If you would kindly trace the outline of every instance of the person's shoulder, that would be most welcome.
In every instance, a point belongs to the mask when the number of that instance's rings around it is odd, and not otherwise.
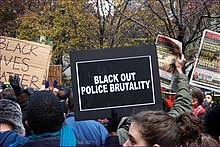
[[[27,140],[28,140],[28,138],[23,136],[21,136],[17,133],[12,130],[8,130],[10,131],[6,131],[0,134],[1,137],[2,135],[1,139],[3,136],[10,138],[11,140],[13,137],[14,141],[16,138],[22,140],[20,139]]]
[[[27,137],[21,136],[15,132],[11,130],[9,131],[7,131],[0,134],[0,138],[5,141],[6,144],[6,141],[8,145],[6,146],[16,146],[20,145],[18,146],[22,145],[29,140]],[[16,145],[11,145],[14,144]]]
[[[93,120],[85,120],[84,122],[88,124],[93,125],[99,127],[104,127],[100,122]]]
[[[39,139],[31,140],[27,141],[23,146],[59,146],[60,139],[59,136],[54,136],[56,137],[48,137]]]
[[[17,133],[11,130],[3,132],[0,132],[0,136],[4,136],[13,135],[19,135]]]

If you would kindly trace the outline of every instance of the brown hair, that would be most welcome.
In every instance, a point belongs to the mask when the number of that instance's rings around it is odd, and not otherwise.
[[[218,142],[213,138],[209,135],[207,134],[203,134],[202,132],[202,136],[201,143],[195,142],[194,142],[188,146],[198,146],[202,147],[213,146],[214,147],[215,146],[219,146]]]
[[[169,115],[168,113],[160,111],[145,111],[133,116],[132,121],[138,125],[139,127],[138,129],[140,133],[146,142],[149,146],[153,146],[154,144],[158,144],[161,146],[174,146],[187,144],[187,143],[198,139],[201,138],[199,134],[200,134],[199,127],[201,123],[200,119],[190,113],[185,113],[183,114],[177,119]]]
[[[68,98],[68,109],[70,112],[74,112],[74,104],[73,93],[72,90]]]
[[[192,95],[192,97],[196,98],[198,101],[200,106],[201,105],[202,105],[204,98],[204,97],[203,93],[201,89],[196,87],[191,87]]]

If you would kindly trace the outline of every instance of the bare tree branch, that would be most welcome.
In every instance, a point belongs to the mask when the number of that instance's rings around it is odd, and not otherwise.
[[[207,6],[206,2],[204,2],[204,5],[207,12],[207,15],[210,16],[210,13]]]
[[[166,24],[167,28],[167,29],[169,33],[170,37],[174,37],[171,35],[174,34],[174,31],[173,31],[171,22],[168,15],[167,14],[164,4],[163,5],[162,1],[159,1],[162,7],[168,22],[169,26],[167,25]],[[170,32],[170,30],[171,30],[171,31]]]
[[[114,37],[116,33],[117,33],[120,26],[121,20],[122,19],[121,14],[118,21],[118,22],[116,26],[116,28],[113,34],[113,36],[110,46],[110,48],[113,47],[114,41]],[[128,0],[125,4],[124,9],[123,7],[122,13],[124,13],[127,7],[129,1]]]
[[[155,39],[156,37],[156,35],[151,31],[157,32],[155,33],[161,34],[161,32],[159,32],[159,31],[155,29],[145,25],[134,19],[130,17],[129,17],[120,11],[113,3],[109,2],[109,0],[105,0],[107,1],[112,5],[113,5],[114,8],[124,17],[131,21],[132,21],[146,29]]]
[[[196,34],[199,29],[200,24],[203,19],[206,18],[220,18],[220,15],[216,15],[212,16],[213,15],[207,16],[209,15],[203,15],[205,16],[201,16],[198,21],[196,27],[195,31],[194,32],[188,40],[188,42],[187,40],[184,46],[185,47],[189,44],[193,42],[194,41],[196,40],[193,38],[198,38],[194,36],[196,35]]]
[[[150,5],[149,3],[148,6],[153,13],[154,14],[161,20],[163,21],[169,34],[169,36],[171,36],[168,25],[167,26],[166,20],[161,17],[158,13],[156,13]]]
[[[134,27],[135,24],[134,24],[130,27],[119,37],[118,42],[115,47],[119,47],[118,46],[123,38],[123,37],[128,38],[123,34],[125,34],[133,27]]]
[[[174,6],[172,2],[168,3],[170,4],[171,11],[174,17],[177,22],[177,24],[179,24],[179,20],[174,9]],[[174,31],[174,33],[175,33],[175,32]],[[175,35],[174,36],[175,38]]]
[[[179,0],[179,5],[180,9],[179,16],[179,22],[178,26],[179,30],[179,33],[177,38],[179,41],[184,43],[183,40],[184,40],[185,28],[185,23],[184,18],[185,14],[184,16],[185,10],[185,2],[183,0]],[[185,49],[183,46],[183,52],[184,54],[184,49]]]

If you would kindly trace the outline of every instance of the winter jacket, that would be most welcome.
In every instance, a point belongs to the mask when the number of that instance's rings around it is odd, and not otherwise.
[[[177,84],[177,88],[176,97],[173,103],[173,105],[171,109],[168,113],[170,115],[174,117],[178,117],[179,116],[185,112],[192,112],[192,98],[189,87],[188,78],[185,74],[178,74],[177,79],[178,77]]]
[[[201,118],[204,120],[205,131],[212,136],[217,140],[219,140],[220,132],[220,124],[219,126],[220,122],[220,104],[218,104],[218,105],[211,110],[212,111],[207,112],[203,115],[202,116]]]
[[[10,131],[2,132],[4,133],[0,132],[0,146],[8,146],[13,143],[18,142],[22,144],[26,142],[27,140],[28,142],[28,138],[27,138],[23,136],[18,135],[17,133],[11,130]]]
[[[60,137],[58,136],[54,136],[56,137],[48,137],[40,139],[32,140],[27,141],[23,146],[60,146]],[[91,144],[90,142],[82,141],[77,139],[77,143],[76,146],[95,146],[95,144]]]
[[[88,142],[92,143],[90,144],[96,144],[94,145],[100,146],[104,145],[106,137],[108,136],[108,133],[106,129],[103,125],[96,121],[92,120],[79,121],[75,121],[74,114],[74,112],[70,112],[66,117],[65,122],[66,125],[71,127],[74,130],[76,138],[83,141]]]

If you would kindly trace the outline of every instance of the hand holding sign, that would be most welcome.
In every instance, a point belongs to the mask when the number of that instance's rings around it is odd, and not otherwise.
[[[15,74],[14,76],[10,75],[9,78],[10,85],[14,88],[20,87],[19,83],[20,85],[20,80],[19,75]]]
[[[10,85],[11,85],[15,92],[16,96],[19,96],[23,94],[23,90],[21,86],[20,85],[20,80],[19,75],[15,74],[14,76],[10,75],[9,78]]]
[[[183,54],[180,56],[182,57],[178,56],[177,56],[175,64],[176,68],[176,71],[179,73],[183,73],[183,69],[185,65],[186,61],[186,60]]]

